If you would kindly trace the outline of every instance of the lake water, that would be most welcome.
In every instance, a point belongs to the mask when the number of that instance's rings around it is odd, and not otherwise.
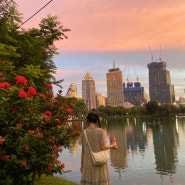
[[[149,122],[142,118],[133,118],[109,120],[103,120],[102,122],[107,134],[107,142],[109,142],[109,137],[114,134],[118,145],[118,149],[109,151],[110,153],[109,167],[112,185],[185,185],[185,118],[181,117],[179,118],[161,118],[156,121],[158,122]],[[58,176],[74,182],[80,183],[80,179],[81,175],[80,170],[80,164],[81,148],[77,139],[71,142],[71,149],[64,149],[59,158],[61,160],[65,163],[65,169],[66,173]],[[79,124],[81,130],[85,128],[85,124],[83,122]]]

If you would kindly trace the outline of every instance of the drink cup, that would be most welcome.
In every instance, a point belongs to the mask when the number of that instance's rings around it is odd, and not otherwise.
[[[117,144],[116,141],[115,136],[110,136],[110,144],[113,145]],[[117,148],[117,147],[116,146],[116,148]]]

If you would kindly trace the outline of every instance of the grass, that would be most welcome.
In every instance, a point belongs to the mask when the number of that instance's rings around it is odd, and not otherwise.
[[[77,183],[71,182],[61,178],[52,176],[42,176],[41,179],[35,182],[34,185],[78,185]]]

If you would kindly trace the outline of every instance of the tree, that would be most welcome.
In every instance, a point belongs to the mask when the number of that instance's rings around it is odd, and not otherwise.
[[[18,57],[19,55],[20,54],[16,53],[16,48],[14,45],[14,44],[16,41],[12,35],[16,27],[20,22],[20,15],[18,12],[16,8],[16,4],[14,1],[10,0],[0,0],[0,59],[7,60],[11,58],[12,57]]]
[[[176,108],[174,105],[168,104],[162,104],[164,105],[160,105],[159,108],[159,115],[161,116],[165,116],[176,115],[178,112],[177,106]]]
[[[159,110],[159,106],[158,106],[157,102],[153,101],[149,101],[145,106],[147,111],[149,115],[155,115],[158,111]]]
[[[50,82],[59,86],[63,80],[56,81],[54,74],[56,70],[56,67],[53,61],[53,56],[57,54],[57,49],[54,44],[55,41],[60,40],[67,38],[65,34],[66,32],[70,31],[61,24],[58,17],[49,15],[45,18],[41,20],[40,24],[38,29],[34,28],[26,30],[27,29],[17,29],[21,21],[20,13],[18,13],[16,3],[12,0],[6,0],[4,1],[0,1],[0,10],[2,10],[0,17],[0,35],[0,61],[6,61],[13,62],[14,68],[14,77],[18,75],[23,75],[29,80],[36,86],[41,90],[41,88],[46,86],[46,84]],[[33,75],[31,74],[33,69]]]
[[[11,29],[15,29],[17,25],[21,22],[20,18],[21,14],[17,11],[17,5],[14,0],[0,0],[0,29],[4,29],[4,27],[9,28],[11,31]]]
[[[58,154],[61,150],[58,146],[68,147],[70,138],[79,135],[78,126],[68,126],[68,120],[72,113],[74,107],[68,103],[60,92],[54,97],[52,89],[52,83],[59,85],[62,81],[56,81],[53,75],[56,69],[56,67],[52,59],[55,54],[57,54],[57,50],[54,45],[54,41],[66,38],[65,33],[70,30],[63,28],[56,16],[49,16],[42,20],[38,29],[33,28],[29,30],[17,29],[21,20],[20,15],[17,11],[16,4],[13,0],[0,0],[0,108],[0,167],[0,184],[7,185],[20,184],[18,185],[32,184],[37,176],[39,177],[43,174],[51,174],[61,172],[64,166],[61,162],[57,160]]]

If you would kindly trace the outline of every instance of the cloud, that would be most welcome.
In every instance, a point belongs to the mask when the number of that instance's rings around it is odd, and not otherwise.
[[[92,7],[90,12],[86,3],[79,4],[76,11],[69,15],[68,19],[72,27],[69,40],[65,44],[65,49],[74,50],[97,51],[132,50],[146,49],[149,41],[152,44],[154,48],[158,48],[161,43],[166,48],[185,48],[184,36],[185,38],[185,32],[182,24],[185,20],[185,2],[176,3],[175,1],[167,1],[163,4],[153,2],[144,4],[144,0],[139,3],[139,1],[134,4],[123,1],[115,1],[115,3],[109,1],[104,5],[105,1],[98,1],[93,7],[91,3],[87,4]],[[81,11],[81,13],[77,11]]]
[[[166,48],[185,48],[185,40],[184,42],[185,32],[183,22],[185,22],[185,4],[184,0],[168,0],[160,1],[152,0],[148,1],[144,0],[123,0],[125,1],[119,0],[112,1],[104,0],[80,0],[76,1],[72,0],[64,1],[56,0],[52,2],[29,22],[24,25],[27,26],[33,26],[37,24],[41,18],[46,17],[46,15],[50,13],[61,18],[61,21],[64,26],[71,29],[71,32],[66,35],[70,36],[68,40],[57,42],[57,47],[62,48],[68,51],[105,51],[128,50],[138,50],[147,48],[149,41],[153,46],[153,48],[158,48],[161,43]],[[26,18],[34,13],[48,1],[44,0],[40,1],[34,0],[30,1],[16,0],[24,14]]]

